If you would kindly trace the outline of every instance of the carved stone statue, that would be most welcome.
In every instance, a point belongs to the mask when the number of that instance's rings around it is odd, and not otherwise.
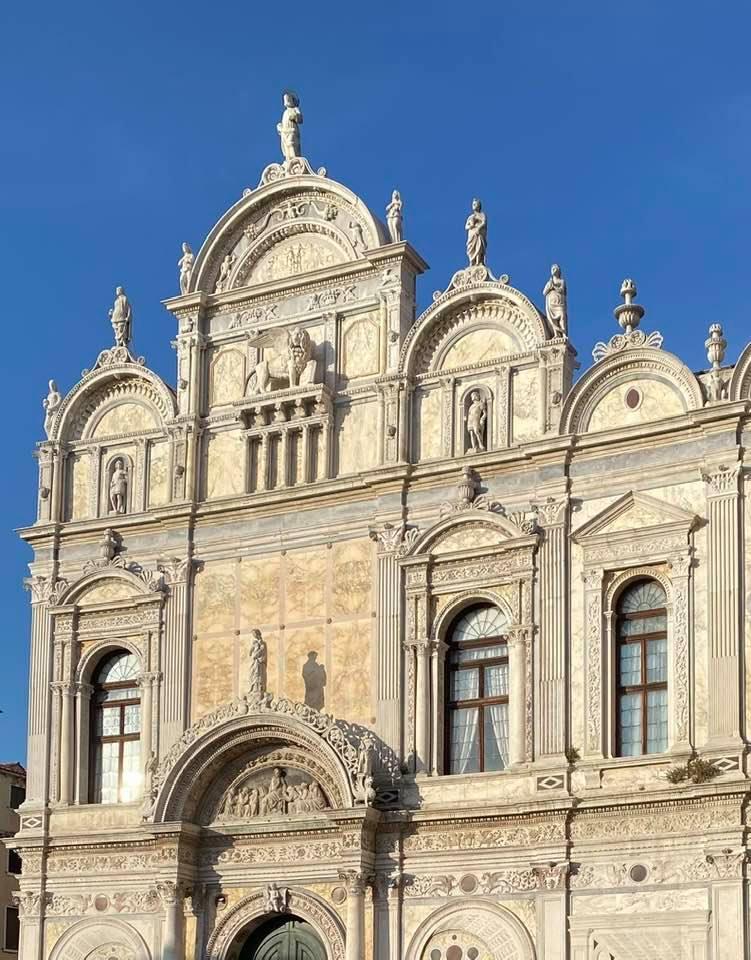
[[[127,508],[128,474],[122,459],[116,459],[109,486],[109,493],[111,512],[125,515]]]
[[[61,397],[54,380],[49,380],[48,385],[48,395],[43,401],[43,408],[45,412],[44,428],[47,435],[49,437],[55,414],[61,403]]]
[[[403,241],[403,204],[399,191],[393,190],[390,203],[386,206],[387,223],[391,241],[394,243]]]
[[[280,136],[282,153],[285,161],[301,156],[301,143],[299,126],[303,123],[303,116],[299,106],[299,100],[294,93],[287,91],[283,97],[284,109],[281,120],[277,125],[277,131]]]
[[[478,389],[471,392],[471,401],[467,413],[467,428],[472,452],[485,451],[485,436],[487,416],[487,404]]]
[[[220,267],[220,272],[215,289],[215,293],[220,293],[226,291],[228,287],[230,275],[236,260],[234,253],[230,252],[224,258]]]
[[[178,262],[179,272],[180,293],[183,294],[187,293],[192,273],[195,257],[188,242],[183,242],[182,247],[182,255]]]
[[[254,628],[251,632],[251,641],[249,655],[248,694],[262,695],[266,690],[267,686],[267,647],[260,630]]]
[[[267,343],[274,348],[275,352],[286,354],[282,368],[279,361],[272,366],[266,359],[260,361],[248,379],[246,392],[250,395],[263,394],[275,389],[308,385],[315,382],[316,363],[312,356],[313,345],[309,334],[305,328],[295,327],[288,330],[271,330],[256,342]],[[272,381],[280,381],[274,385]]]
[[[288,897],[288,889],[284,887],[280,888],[274,881],[267,886],[265,897],[264,906],[267,913],[281,913],[287,911]]]
[[[466,249],[470,266],[485,265],[487,242],[487,216],[482,210],[481,200],[475,198],[472,202],[472,211],[467,219],[465,226],[467,233]]]
[[[121,347],[127,347],[132,337],[132,309],[123,288],[118,286],[115,292],[115,300],[109,314],[115,337],[115,345]]]
[[[149,797],[151,793],[158,765],[158,760],[156,752],[152,750],[145,764],[144,771],[144,797]]]
[[[543,289],[545,300],[546,316],[556,336],[567,336],[567,293],[566,282],[562,275],[559,264],[552,264],[551,269],[551,275]]]
[[[107,528],[104,533],[100,545],[100,555],[101,559],[108,561],[112,560],[116,554],[118,546],[118,540],[112,528]]]
[[[377,797],[373,785],[376,754],[376,743],[373,735],[366,731],[362,736],[358,753],[355,781],[355,792],[358,800],[368,805]]]

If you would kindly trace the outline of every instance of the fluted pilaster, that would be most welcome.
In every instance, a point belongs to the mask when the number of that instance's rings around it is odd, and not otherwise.
[[[190,664],[190,623],[189,586],[191,567],[191,559],[173,559],[160,565],[169,591],[165,612],[165,627],[163,651],[163,663],[168,666],[164,671],[161,700],[160,751],[164,752],[180,737],[188,723],[188,699]],[[144,760],[148,760],[148,754],[144,753]]]

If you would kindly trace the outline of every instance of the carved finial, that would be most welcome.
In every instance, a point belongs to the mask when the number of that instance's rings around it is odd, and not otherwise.
[[[187,293],[190,283],[195,257],[190,246],[187,242],[183,242],[182,247],[182,255],[178,261],[180,293],[183,294]]]
[[[626,278],[623,282],[620,289],[620,293],[624,301],[624,303],[617,306],[614,311],[614,316],[626,334],[629,334],[638,327],[641,320],[645,312],[644,308],[633,301],[637,293],[636,283],[631,279]]]
[[[108,561],[112,560],[115,556],[117,552],[119,544],[119,539],[113,528],[107,528],[104,532],[101,540],[99,552],[102,559]]]
[[[709,328],[709,336],[705,343],[705,347],[707,351],[707,357],[712,366],[709,377],[708,391],[710,401],[715,402],[722,400],[726,394],[727,390],[726,384],[720,369],[725,357],[727,342],[723,335],[722,325],[714,322]]]
[[[299,126],[303,123],[303,116],[299,106],[299,97],[293,92],[288,90],[283,93],[283,101],[284,109],[281,120],[277,125],[277,131],[280,137],[282,152],[285,162],[301,156],[301,143]]]
[[[123,287],[117,286],[115,294],[114,306],[110,309],[109,314],[115,337],[115,345],[119,347],[127,347],[132,337],[132,309]]]
[[[394,190],[390,201],[386,208],[387,222],[390,238],[392,243],[402,242],[403,238],[403,203],[399,190]]]
[[[727,346],[727,342],[723,335],[723,329],[720,323],[712,323],[709,328],[709,336],[705,343],[708,359],[714,369],[718,369],[724,361]]]
[[[485,266],[487,243],[487,216],[482,210],[482,202],[476,198],[472,202],[472,210],[464,225],[467,235],[466,248],[469,266]]]

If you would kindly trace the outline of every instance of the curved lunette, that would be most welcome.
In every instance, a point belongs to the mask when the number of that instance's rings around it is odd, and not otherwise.
[[[561,415],[560,434],[585,433],[594,408],[614,383],[631,371],[639,372],[669,381],[677,387],[684,399],[687,411],[699,409],[705,404],[701,387],[693,372],[674,354],[656,348],[639,348],[612,355],[597,363],[580,378],[566,398]]]
[[[525,534],[509,520],[500,514],[489,511],[472,510],[455,516],[451,516],[439,521],[416,538],[404,555],[411,557],[421,555],[430,554],[435,543],[441,536],[451,531],[464,526],[469,523],[475,524],[479,523],[498,532],[502,539],[509,542],[508,546],[518,546],[522,543],[531,543],[536,542],[536,534]],[[506,547],[506,543],[499,543],[499,549]]]
[[[119,918],[109,917],[91,917],[75,922],[63,932],[50,953],[50,960],[80,960],[98,947],[109,942],[114,942],[127,947],[134,952],[135,960],[151,960],[150,952],[141,934],[132,926]]]
[[[323,176],[305,174],[287,177],[256,189],[244,196],[225,212],[208,234],[197,255],[191,277],[188,293],[200,290],[212,284],[216,257],[224,252],[227,237],[240,233],[243,223],[254,209],[276,199],[280,200],[288,195],[307,191],[328,194],[339,199],[350,207],[359,215],[365,228],[368,247],[373,248],[389,242],[385,227],[359,197],[342,184]]]
[[[73,427],[81,414],[85,414],[87,404],[91,407],[90,416],[97,410],[97,397],[106,398],[106,387],[120,385],[128,379],[144,386],[144,396],[139,400],[150,404],[162,425],[178,415],[175,392],[155,373],[141,364],[125,362],[94,369],[86,374],[68,393],[62,401],[51,426],[49,437],[50,441],[69,439]]]
[[[134,573],[121,567],[113,566],[107,566],[84,575],[71,583],[57,601],[57,605],[66,605],[75,604],[82,593],[97,583],[115,579],[123,582],[132,587],[135,595],[154,597],[154,590],[149,588],[145,581]]]
[[[513,329],[527,352],[534,350],[547,340],[548,335],[542,315],[530,300],[518,290],[501,282],[486,281],[449,290],[442,294],[418,317],[404,341],[399,361],[399,374],[404,375],[414,375],[414,358],[421,342],[435,324],[442,318],[452,314],[465,305],[494,300],[510,303],[519,309],[523,321]]]
[[[514,956],[507,951],[497,956],[503,956],[507,960],[535,960],[536,954],[532,940],[528,930],[518,917],[500,904],[476,898],[462,898],[460,903],[451,903],[435,911],[423,920],[413,935],[404,956],[405,960],[422,960],[425,948],[432,936],[454,927],[462,929],[462,915],[470,913],[481,914],[487,923],[488,931],[474,930],[478,935],[489,934],[494,938],[506,934],[503,939],[508,941],[509,936],[513,942]]]
[[[313,752],[328,775],[325,787],[331,794],[332,805],[339,808],[355,807],[355,801],[346,768],[331,746],[321,737],[295,717],[250,709],[246,712],[209,729],[186,747],[166,774],[159,790],[154,810],[154,822],[172,822],[192,817],[209,785],[219,769],[248,750],[263,745],[292,746]]]

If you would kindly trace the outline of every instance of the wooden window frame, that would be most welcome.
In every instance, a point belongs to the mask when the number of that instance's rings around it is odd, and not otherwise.
[[[93,708],[91,712],[89,761],[90,776],[89,793],[91,803],[104,803],[102,799],[97,798],[97,793],[101,794],[101,785],[98,790],[96,756],[97,748],[107,743],[118,743],[117,798],[114,803],[124,802],[120,799],[123,784],[124,743],[141,740],[143,715],[139,710],[139,731],[134,734],[124,734],[126,707],[137,705],[141,707],[141,695],[124,699],[106,700],[100,701],[98,696],[104,692],[131,689],[138,686],[138,680],[135,678],[131,680],[95,684],[93,698]],[[119,734],[104,736],[97,734],[97,720],[102,710],[119,707],[118,726]],[[122,651],[127,656],[129,651]]]
[[[452,759],[451,752],[451,717],[454,712],[461,709],[478,708],[479,762],[479,769],[471,773],[498,772],[485,770],[485,707],[509,703],[509,695],[490,697],[484,697],[485,667],[509,664],[508,647],[508,639],[504,634],[470,641],[451,641],[452,628],[449,632],[448,650],[445,661],[446,710],[444,728],[444,742],[445,770],[451,775],[458,775],[451,772]],[[453,674],[466,669],[479,669],[478,686],[479,697],[466,700],[450,700],[452,686],[451,679]],[[506,654],[502,656],[467,662],[463,664],[451,664],[451,655],[455,650],[474,649],[496,646],[502,643],[506,646]],[[464,616],[471,611],[465,611]],[[460,616],[454,625],[459,622]]]
[[[616,686],[616,748],[618,757],[633,757],[623,753],[622,729],[620,704],[622,696],[639,694],[641,704],[641,756],[656,755],[663,752],[649,751],[647,746],[648,730],[648,693],[658,691],[668,692],[668,667],[665,681],[647,682],[647,660],[648,642],[652,640],[663,640],[668,643],[667,614],[667,607],[659,607],[628,614],[621,613],[620,608],[624,594],[642,584],[654,583],[662,588],[657,580],[645,578],[627,584],[617,603],[615,620],[616,636],[615,674]],[[642,683],[634,685],[622,685],[620,681],[621,672],[620,667],[621,649],[626,646],[640,646],[640,674]],[[621,626],[623,622],[649,618],[662,615],[665,619],[665,629],[658,631],[626,637],[621,637]]]

